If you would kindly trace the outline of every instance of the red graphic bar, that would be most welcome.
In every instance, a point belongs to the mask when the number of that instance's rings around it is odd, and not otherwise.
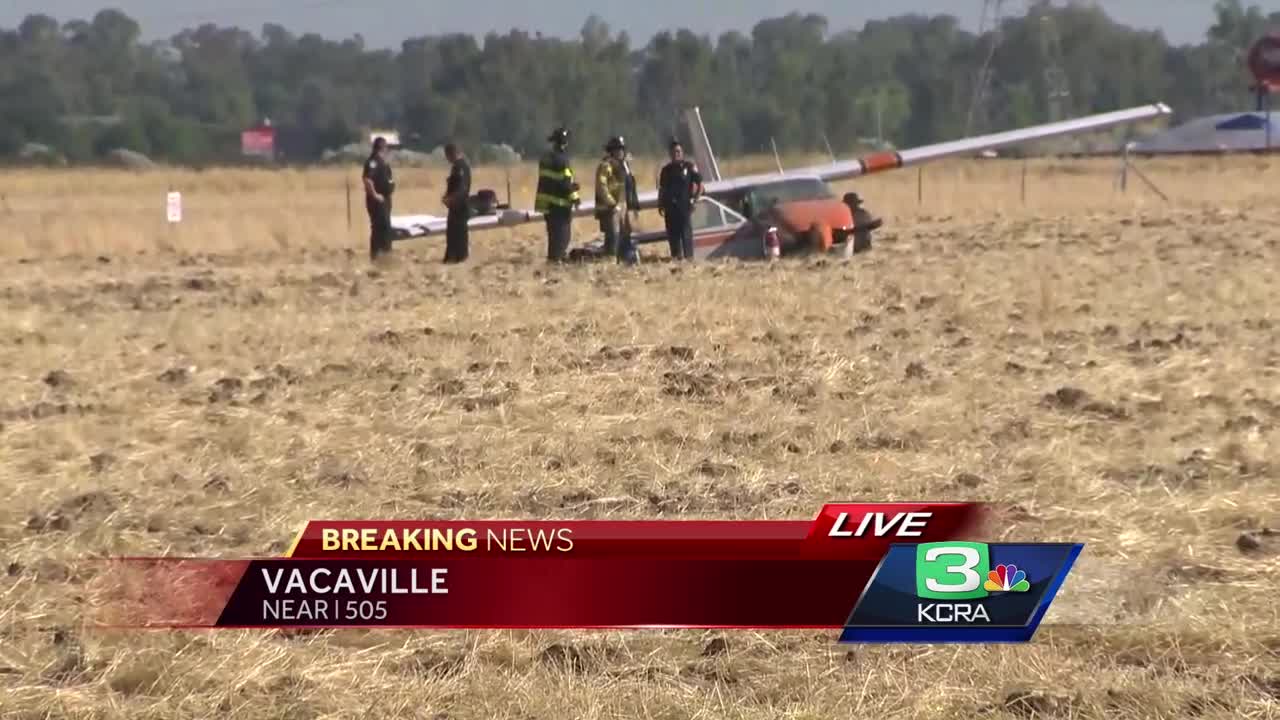
[[[879,559],[721,560],[559,558],[543,556],[517,559],[506,557],[455,557],[433,563],[421,560],[299,560],[284,558],[245,561],[136,559],[117,561],[114,592],[99,594],[95,622],[101,628],[330,628],[334,627],[591,629],[602,628],[840,628],[878,565]]]
[[[119,627],[195,627],[604,628],[841,628],[890,544],[963,538],[977,526],[979,506],[968,503],[829,504],[811,521],[311,521],[287,557],[250,560],[129,559],[116,562],[97,600],[101,624]],[[405,549],[410,537],[419,545]]]

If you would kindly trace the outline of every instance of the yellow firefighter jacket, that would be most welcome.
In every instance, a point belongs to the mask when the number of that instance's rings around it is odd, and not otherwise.
[[[610,156],[605,156],[599,164],[596,175],[595,206],[597,215],[605,215],[612,212],[616,209],[625,212],[627,199],[626,192],[626,173],[622,162]]]

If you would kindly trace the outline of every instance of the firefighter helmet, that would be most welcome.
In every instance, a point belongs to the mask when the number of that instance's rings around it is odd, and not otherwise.
[[[569,139],[569,130],[563,127],[559,127],[551,132],[547,139],[551,142],[562,145],[567,143]]]
[[[610,138],[604,148],[607,151],[611,152],[617,150],[626,150],[625,139],[621,136],[615,136]]]

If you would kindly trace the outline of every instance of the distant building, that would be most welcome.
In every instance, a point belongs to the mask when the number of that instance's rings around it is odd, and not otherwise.
[[[1140,154],[1155,154],[1265,152],[1280,145],[1280,138],[1275,119],[1269,119],[1267,113],[1258,112],[1220,114],[1198,118],[1130,145],[1130,152]],[[1268,124],[1270,128],[1268,146]]]
[[[273,161],[275,157],[275,129],[266,121],[261,125],[243,130],[241,134],[241,154],[249,157],[257,157]]]
[[[383,137],[390,149],[399,149],[402,145],[400,135],[398,131],[392,130],[383,130],[373,129],[368,132],[368,138],[370,145],[378,137]]]
[[[318,136],[315,132],[305,128],[275,126],[268,119],[259,125],[241,131],[241,155],[248,157],[254,157],[276,162],[310,162],[319,158],[321,150]]]

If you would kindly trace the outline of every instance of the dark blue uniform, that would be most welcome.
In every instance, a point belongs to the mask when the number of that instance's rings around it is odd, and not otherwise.
[[[621,261],[632,266],[638,262],[638,251],[632,234],[633,230],[630,219],[624,216],[622,234],[618,248],[618,256]],[[627,206],[630,213],[639,213],[639,205],[638,190],[635,177],[630,168],[629,158],[624,160],[625,176],[625,189],[627,200]]]
[[[375,153],[366,160],[362,174],[363,179],[372,181],[373,189],[384,198],[381,202],[366,190],[366,209],[370,219],[371,232],[370,237],[370,255],[371,259],[390,251],[392,246],[392,231],[390,219],[392,208],[392,196],[394,189],[394,180],[391,168],[387,162]]]
[[[446,250],[444,263],[461,263],[469,258],[469,229],[470,209],[468,203],[471,186],[471,169],[465,157],[458,157],[453,163],[446,187],[446,195],[452,200],[448,208],[446,231]]]
[[[687,160],[671,161],[661,169],[659,180],[659,194],[658,205],[663,214],[672,258],[693,260],[694,252],[691,217],[698,190],[702,184],[702,178],[695,165]]]

